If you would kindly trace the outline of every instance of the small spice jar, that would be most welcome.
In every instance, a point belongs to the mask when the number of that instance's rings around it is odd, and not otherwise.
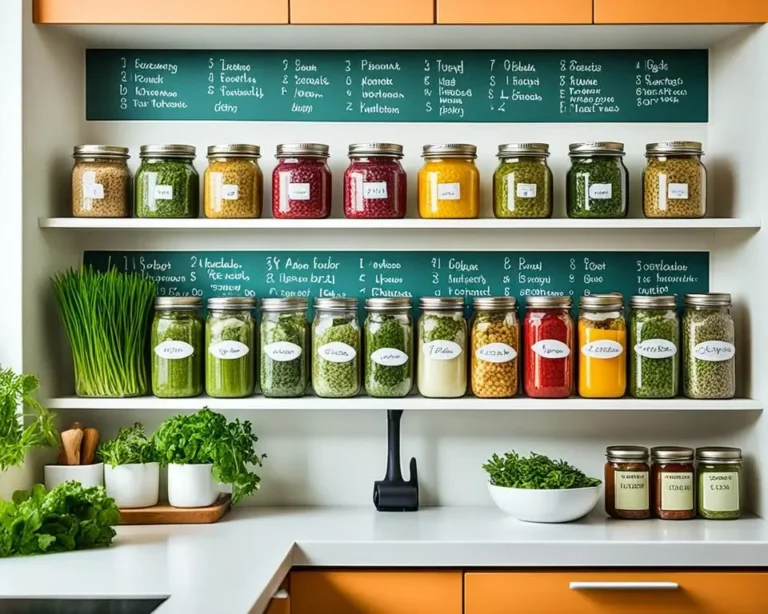
[[[626,392],[626,324],[623,312],[623,297],[617,293],[604,295],[590,295],[581,297],[578,328],[579,360],[579,395],[586,398],[621,398]]]
[[[260,147],[256,145],[240,144],[209,146],[207,155],[209,163],[204,176],[204,213],[207,218],[220,219],[247,219],[260,217],[262,209],[263,195],[263,175],[258,163],[260,156]]]
[[[471,337],[471,387],[474,395],[481,398],[508,398],[517,395],[519,369],[518,362],[520,330],[516,309],[516,299],[512,297],[477,297],[473,299],[474,314],[470,323]]]
[[[240,398],[252,396],[255,386],[256,333],[253,312],[258,302],[252,297],[209,298],[205,334],[206,355],[205,364],[205,389],[208,396],[215,398]]]
[[[317,396],[338,398],[356,396],[361,388],[360,366],[361,332],[357,316],[358,300],[354,298],[316,298],[314,302],[315,315],[312,330],[312,385]]]
[[[419,304],[421,311],[417,342],[419,349],[417,371],[418,390],[422,396],[432,398],[456,398],[465,395],[467,387],[467,325],[464,315],[464,299],[460,297],[421,297]]]
[[[349,146],[350,165],[344,175],[344,213],[347,218],[375,219],[392,218],[403,218],[406,212],[407,194],[407,181],[406,174],[400,162],[403,156],[403,149],[401,145],[386,143],[371,143],[369,144],[353,144]]]
[[[272,174],[273,217],[280,219],[312,219],[327,218],[331,211],[332,183],[331,171],[328,165],[329,151],[328,145],[312,143],[278,144],[276,156],[278,163]]]
[[[570,297],[562,296],[526,297],[526,312],[523,327],[524,367],[524,389],[527,396],[535,398],[568,398],[573,392],[574,383],[575,339],[575,327],[571,313],[572,301]]]
[[[679,319],[676,311],[677,301],[675,296],[633,296],[630,300],[630,395],[636,398],[672,398],[677,395],[679,387]]]
[[[698,514],[703,518],[713,520],[727,520],[738,519],[741,513],[740,494],[740,476],[742,460],[742,452],[740,448],[726,447],[704,447],[696,449],[698,498]]]
[[[423,150],[424,164],[418,175],[418,191],[419,213],[422,218],[477,218],[479,214],[479,172],[475,164],[477,149],[475,145],[461,144],[424,145]]]
[[[263,298],[261,306],[262,315],[260,331],[261,346],[260,365],[260,387],[264,397],[300,397],[306,393],[309,377],[308,367],[310,355],[310,327],[307,317],[308,300],[304,298],[292,297],[288,298]]]
[[[365,305],[368,315],[365,322],[365,350],[366,354],[365,373],[365,387],[368,394],[373,397],[403,397],[408,395],[413,385],[413,322],[411,314],[412,302],[410,298],[367,298]]]
[[[196,151],[194,146],[174,144],[170,145],[143,145],[140,150],[141,163],[135,177],[135,215],[140,218],[197,218],[199,214],[199,176],[193,164]]]
[[[667,446],[651,448],[653,496],[654,517],[664,520],[682,520],[695,518],[696,510],[694,491],[694,449],[685,447]]]
[[[605,507],[607,515],[619,519],[646,519],[650,517],[650,471],[648,463],[649,451],[643,446],[610,446],[606,449],[605,482],[606,491],[605,496]]]
[[[514,143],[499,145],[497,155],[500,161],[493,178],[493,196],[494,215],[498,218],[550,218],[553,211],[553,175],[546,161],[549,155],[549,145],[541,143]]]
[[[569,154],[571,161],[571,167],[567,176],[567,215],[572,218],[624,218],[628,211],[628,172],[623,162],[624,144],[615,142],[587,142],[571,144]]]
[[[83,145],[75,147],[73,157],[75,161],[72,173],[72,213],[74,217],[117,218],[130,216],[131,209],[130,205],[131,175],[126,162],[130,158],[128,148],[124,147],[100,145]]]
[[[200,314],[202,307],[202,299],[182,297],[156,297],[155,302],[155,314],[151,329],[152,365],[152,390],[154,395],[161,398],[185,398],[199,396],[203,391],[202,371],[203,337],[203,326]]]
[[[643,176],[643,209],[645,217],[654,218],[700,218],[706,216],[707,206],[707,171],[701,160],[703,154],[701,142],[676,141],[647,144],[646,149],[647,164]]]
[[[683,391],[685,396],[694,399],[729,399],[735,397],[735,367],[734,322],[730,312],[731,295],[726,293],[711,293],[707,294],[689,294],[685,296],[685,308],[682,325],[683,347],[682,367],[683,371]]]

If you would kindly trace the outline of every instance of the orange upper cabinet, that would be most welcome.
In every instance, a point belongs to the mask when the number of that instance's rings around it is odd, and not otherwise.
[[[290,21],[294,24],[411,24],[433,24],[435,19],[434,10],[434,0],[290,0]]]
[[[648,24],[761,23],[768,22],[768,0],[594,0],[594,21],[598,24]]]
[[[288,0],[62,0],[34,0],[34,22],[40,24],[121,24],[219,25],[288,24]]]
[[[593,0],[437,0],[437,23],[444,24],[591,24],[593,19]],[[608,0],[619,2],[624,0]]]

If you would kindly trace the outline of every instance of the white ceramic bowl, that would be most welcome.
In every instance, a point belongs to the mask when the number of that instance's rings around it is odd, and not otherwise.
[[[489,483],[488,486],[492,499],[501,510],[521,521],[543,523],[556,523],[569,522],[580,518],[588,514],[597,504],[601,495],[602,486],[571,489],[552,490],[522,489],[495,486]]]
[[[104,470],[103,463],[96,463],[89,465],[46,465],[44,469],[44,480],[46,488],[50,490],[62,483],[69,481],[73,481],[81,483],[83,487],[103,486],[103,480]]]

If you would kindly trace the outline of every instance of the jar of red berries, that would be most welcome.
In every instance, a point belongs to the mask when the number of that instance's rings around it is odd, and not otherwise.
[[[403,149],[401,145],[385,143],[350,144],[349,151],[350,165],[344,175],[344,213],[347,218],[404,218],[406,211],[406,174],[400,162],[403,156]]]
[[[526,314],[523,327],[524,369],[524,389],[527,396],[535,398],[564,398],[572,395],[574,383],[574,357],[575,339],[574,322],[570,312],[572,305],[572,298],[561,296],[549,296],[545,297],[526,297]]]
[[[327,218],[331,213],[331,172],[328,165],[329,147],[323,144],[310,143],[278,144],[276,156],[278,163],[273,172],[272,183],[272,206],[274,218],[288,219]]]

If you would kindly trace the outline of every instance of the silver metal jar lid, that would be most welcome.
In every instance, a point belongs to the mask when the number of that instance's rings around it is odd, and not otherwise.
[[[650,452],[652,460],[659,461],[693,462],[694,458],[694,449],[692,448],[675,446],[659,446],[651,448]]]
[[[276,158],[311,157],[325,158],[329,157],[329,146],[324,144],[314,143],[290,143],[286,144],[278,144],[276,151]]]
[[[594,155],[625,156],[624,144],[619,142],[577,142],[569,145],[569,156],[574,157],[586,157]]]
[[[515,310],[517,305],[517,301],[515,297],[475,297],[473,300],[473,308],[478,311],[503,310]]]
[[[419,309],[429,311],[435,310],[442,311],[463,311],[465,304],[464,297],[421,297],[419,301]]]
[[[376,157],[382,157],[403,158],[403,146],[398,144],[388,143],[358,143],[349,145],[348,158],[361,158],[373,156]]]
[[[466,158],[468,157],[474,159],[477,157],[477,146],[469,144],[430,144],[423,146],[423,152],[422,156],[426,159],[433,158],[447,158],[451,157]]]
[[[203,303],[202,298],[192,297],[156,297],[154,304],[155,310],[162,311],[192,311],[202,309]]]
[[[693,141],[669,141],[667,142],[650,143],[646,145],[646,155],[651,157],[658,156],[665,156],[671,154],[703,155],[702,143]]]
[[[630,306],[634,308],[643,309],[675,309],[677,306],[677,297],[673,295],[665,296],[642,296],[639,295],[630,297]]]
[[[536,297],[530,296],[526,298],[526,307],[531,308],[555,308],[570,309],[572,306],[572,299],[568,296],[538,296]]]
[[[73,157],[76,159],[90,158],[120,160],[126,160],[130,158],[128,147],[105,145],[81,145],[74,147]]]
[[[588,295],[580,297],[580,308],[593,311],[614,311],[623,308],[623,296],[617,292],[610,294],[598,294]]]
[[[629,461],[633,460],[646,461],[649,456],[649,452],[647,448],[642,446],[626,445],[619,445],[617,446],[610,446],[606,448],[606,458],[610,461]]]
[[[314,298],[314,308],[320,310],[343,311],[356,310],[358,306],[358,298],[335,297],[330,298]]]
[[[217,297],[208,299],[207,304],[209,310],[252,310],[256,308],[257,304],[257,299],[248,297]]]
[[[711,447],[701,447],[696,449],[696,459],[703,462],[712,461],[719,463],[730,464],[737,464],[741,462],[742,458],[742,449],[733,447],[724,447],[715,446]]]
[[[208,147],[207,154],[207,158],[225,158],[229,157],[250,158],[260,158],[260,146],[249,144],[225,144],[223,145],[213,145]]]
[[[395,311],[410,310],[412,307],[412,302],[411,298],[405,297],[399,298],[368,298],[365,302],[365,308],[370,311]]]
[[[164,145],[142,145],[140,149],[140,158],[171,158],[194,159],[196,154],[196,149],[194,146],[178,144],[168,144]]]
[[[695,307],[714,307],[731,306],[731,295],[728,293],[708,293],[704,294],[685,294],[685,305]]]
[[[549,157],[549,145],[544,143],[510,143],[506,144],[499,144],[497,157],[501,158],[516,157]]]
[[[308,307],[308,299],[301,297],[288,297],[284,298],[268,298],[262,299],[261,308],[263,312],[296,311],[306,311]]]

